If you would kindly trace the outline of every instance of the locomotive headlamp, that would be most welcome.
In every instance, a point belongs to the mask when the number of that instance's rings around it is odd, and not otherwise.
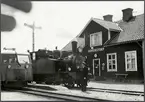
[[[25,68],[29,68],[29,65],[26,65]]]
[[[8,69],[12,68],[11,67],[11,65],[8,65]]]
[[[79,66],[77,66],[77,69],[79,69]]]
[[[68,71],[71,71],[71,68],[69,66]]]

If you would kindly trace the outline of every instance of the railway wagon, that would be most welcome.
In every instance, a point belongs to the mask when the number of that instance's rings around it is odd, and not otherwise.
[[[1,56],[2,54],[1,59],[0,67],[1,71],[1,75],[0,80],[1,78],[2,87],[4,87],[8,85],[9,86],[20,86],[20,87],[28,84],[26,83],[32,81],[33,81],[32,66],[30,55],[27,53],[19,54],[21,53],[11,52],[3,52],[2,51]]]

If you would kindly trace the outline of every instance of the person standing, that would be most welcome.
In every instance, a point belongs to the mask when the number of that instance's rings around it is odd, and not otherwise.
[[[82,79],[81,82],[81,89],[82,91],[86,91],[87,82],[88,76],[88,69],[85,62],[83,62],[83,67],[81,79]]]

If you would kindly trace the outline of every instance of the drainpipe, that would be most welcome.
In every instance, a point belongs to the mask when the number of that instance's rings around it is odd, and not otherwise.
[[[144,44],[145,46],[145,41],[143,39],[142,43],[142,47],[143,59],[143,69],[144,81],[145,83],[145,55],[144,50],[145,52],[145,48]]]
[[[0,46],[0,67],[2,63],[2,59],[1,48],[1,43]],[[0,72],[0,80],[2,80],[2,76]],[[0,85],[1,83],[3,81],[0,81]],[[1,91],[1,87],[0,89]],[[0,35],[0,37],[1,37],[1,36]]]

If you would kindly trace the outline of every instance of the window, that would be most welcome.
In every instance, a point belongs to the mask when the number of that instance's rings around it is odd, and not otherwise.
[[[17,55],[18,59],[18,62],[21,63],[30,63],[29,58],[29,56],[27,55]]]
[[[137,71],[137,60],[136,51],[128,51],[126,52],[125,53],[125,61],[126,71]]]
[[[116,53],[109,53],[111,54],[107,54],[107,71],[117,71],[117,58]]]
[[[2,55],[2,62],[5,64],[9,64],[16,63],[17,62],[16,55],[12,55],[6,54],[7,55]]]
[[[98,33],[90,34],[90,47],[102,45],[102,32],[96,32]]]

